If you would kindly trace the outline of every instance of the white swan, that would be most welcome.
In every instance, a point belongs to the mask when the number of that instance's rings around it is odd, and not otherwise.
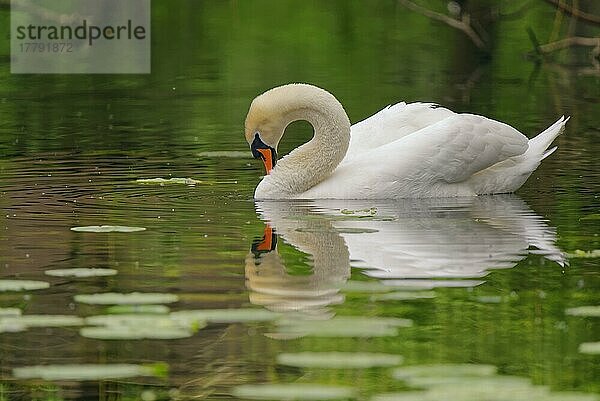
[[[267,173],[255,190],[256,199],[377,199],[466,196],[513,192],[521,186],[544,158],[551,154],[556,148],[547,150],[551,143],[563,131],[568,118],[561,117],[558,121],[531,140],[509,125],[474,114],[459,114],[430,103],[400,103],[386,108],[367,119],[352,126],[340,102],[329,92],[309,84],[289,84],[272,89],[253,99],[245,123],[245,135],[254,156],[263,160]],[[298,120],[305,120],[312,124],[315,137],[278,161],[276,150],[287,125]]]

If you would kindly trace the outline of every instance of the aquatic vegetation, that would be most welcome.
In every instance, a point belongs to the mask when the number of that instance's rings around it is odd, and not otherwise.
[[[227,323],[250,322],[272,321],[280,317],[280,314],[263,309],[253,308],[245,308],[235,309],[215,309],[193,310],[185,310],[173,312],[170,314],[171,318],[181,322],[186,322],[205,321],[213,323]]]
[[[19,367],[13,369],[13,374],[15,378],[22,379],[38,379],[55,381],[66,380],[72,380],[76,381],[91,380],[119,379],[146,376],[164,376],[168,366],[162,362],[149,365],[125,364],[76,364],[54,365],[43,365]]]
[[[66,315],[38,315],[34,314],[26,315],[17,314],[17,315],[0,316],[0,332],[11,332],[22,331],[34,327],[63,327],[80,326],[84,324],[84,320],[78,316]]]
[[[595,355],[600,354],[600,342],[586,342],[588,343],[584,343],[580,344],[578,349],[580,353],[589,354],[593,354]]]
[[[80,334],[84,337],[108,340],[168,339],[175,339],[191,337],[195,331],[206,326],[206,322],[202,321],[195,321],[189,324],[183,324],[179,321],[172,319],[169,315],[155,314],[117,314],[113,315],[98,315],[85,318],[85,323],[95,327],[85,327],[80,330]]]
[[[3,317],[18,316],[22,314],[22,313],[21,309],[17,308],[0,308],[0,318]]]
[[[198,157],[216,158],[235,158],[250,159],[251,155],[250,151],[207,151],[203,152],[196,153]]]
[[[164,305],[144,304],[146,305],[117,305],[111,306],[106,309],[106,312],[110,314],[166,314],[170,312],[170,308]]]
[[[420,365],[398,368],[393,371],[393,376],[397,379],[401,379],[417,377],[487,377],[497,375],[497,369],[494,365],[471,364],[435,364],[433,365]]]
[[[344,316],[337,316],[329,320],[304,320],[300,319],[290,320],[285,319],[276,322],[279,330],[277,334],[292,337],[311,336],[318,337],[373,337],[396,336],[399,328],[412,326],[412,321],[408,319],[376,317]]]
[[[599,399],[594,395],[574,392],[561,392],[553,393],[548,387],[535,385],[528,379],[522,377],[498,375],[496,367],[491,365],[467,364],[443,364],[439,365],[423,365],[394,369],[393,376],[397,379],[404,381],[410,386],[424,389],[420,391],[413,391],[383,394],[373,397],[370,401],[435,401],[443,399],[450,399],[454,401],[548,401],[595,401]]]
[[[566,254],[568,258],[596,258],[600,257],[600,250],[598,249],[587,251],[577,249],[571,252]]]
[[[348,399],[354,397],[354,390],[348,387],[303,383],[301,384],[267,384],[241,385],[233,388],[232,393],[234,397],[250,399],[263,400],[308,401]]]
[[[600,317],[600,305],[592,305],[588,306],[583,306],[571,308],[566,309],[565,314],[575,316],[594,317]]]
[[[119,272],[115,269],[103,268],[71,268],[67,269],[57,269],[47,270],[43,273],[50,276],[59,277],[72,277],[79,278],[96,277],[111,276],[115,275]]]
[[[109,326],[85,327],[79,330],[82,337],[105,340],[131,340],[154,339],[168,340],[186,338],[193,336],[193,331],[182,327],[163,327],[141,326],[137,327],[131,326],[125,326],[107,325]]]
[[[157,184],[161,186],[177,184],[190,185],[204,184],[204,181],[197,180],[189,178],[171,178],[167,179],[161,178],[153,178],[149,179],[139,179],[135,180],[136,183],[143,184]]]
[[[435,298],[436,296],[435,292],[431,291],[397,291],[388,293],[384,294],[380,294],[371,296],[371,300],[376,301],[400,301],[405,300],[428,299]]]
[[[277,356],[277,361],[279,364],[299,367],[314,368],[353,369],[364,369],[374,367],[381,367],[396,366],[402,363],[403,357],[399,355],[379,353],[347,352],[301,352],[299,353],[282,353]]]
[[[99,226],[89,226],[73,227],[69,230],[77,232],[87,232],[102,233],[113,232],[128,233],[144,231],[147,229],[143,227],[116,226],[108,225],[101,225]]]
[[[80,303],[100,305],[128,305],[173,303],[178,301],[179,299],[177,295],[165,293],[145,293],[133,292],[131,293],[108,293],[86,294],[80,294],[74,296],[75,301]]]
[[[24,291],[44,289],[51,287],[49,283],[44,281],[28,280],[20,280],[4,279],[0,279],[0,292],[7,291]]]

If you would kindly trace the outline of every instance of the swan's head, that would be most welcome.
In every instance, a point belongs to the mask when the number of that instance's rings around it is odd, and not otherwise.
[[[251,104],[245,122],[245,137],[251,148],[252,153],[255,158],[260,158],[263,162],[268,175],[275,165],[277,160],[277,148],[286,128],[290,121],[287,115],[285,106],[289,101],[281,90],[287,86],[272,89],[256,97]]]
[[[291,122],[299,120],[306,120],[310,122],[309,111],[312,110],[321,113],[335,107],[337,111],[345,120],[349,127],[349,122],[341,104],[328,92],[315,86],[307,84],[287,84],[269,90],[255,98],[252,102],[245,121],[245,136],[255,158],[262,158],[268,174],[275,165],[277,160],[277,148],[286,128]]]

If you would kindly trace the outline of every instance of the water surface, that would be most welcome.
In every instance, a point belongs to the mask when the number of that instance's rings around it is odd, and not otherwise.
[[[177,6],[153,1],[153,74],[146,76],[11,76],[4,40],[0,68],[0,399],[40,399],[290,399],[304,393],[306,399],[429,400],[444,394],[457,399],[598,399],[600,322],[593,312],[569,313],[567,309],[600,305],[598,263],[598,152],[600,85],[598,75],[582,73],[588,56],[573,51],[539,65],[522,56],[530,49],[525,26],[547,35],[555,13],[543,3],[532,8],[526,18],[497,21],[493,27],[494,52],[484,56],[458,33],[387,1],[367,8],[360,2],[177,2]],[[246,110],[254,95],[280,83],[309,81],[335,92],[354,123],[397,101],[432,100],[458,111],[479,113],[508,122],[531,137],[564,114],[572,117],[554,152],[516,195],[441,200],[254,202],[251,195],[263,169],[251,156],[242,134]],[[282,145],[283,154],[311,137],[307,124],[293,124]],[[91,226],[122,227],[102,230],[71,230]]]

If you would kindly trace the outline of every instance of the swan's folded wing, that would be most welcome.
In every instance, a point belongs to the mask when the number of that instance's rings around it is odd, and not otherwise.
[[[431,103],[413,103],[407,104],[402,102],[387,107],[370,117],[353,125],[351,129],[351,139],[349,148],[347,152],[347,159],[386,144],[393,142],[403,137],[455,114],[454,112]]]
[[[412,134],[399,141],[392,143],[388,151],[392,152],[396,150],[405,154],[416,163],[420,164],[421,173],[444,181],[448,183],[456,183],[466,180],[474,174],[506,159],[524,154],[528,147],[528,139],[514,128],[506,124],[477,115],[465,114],[456,114]]]

